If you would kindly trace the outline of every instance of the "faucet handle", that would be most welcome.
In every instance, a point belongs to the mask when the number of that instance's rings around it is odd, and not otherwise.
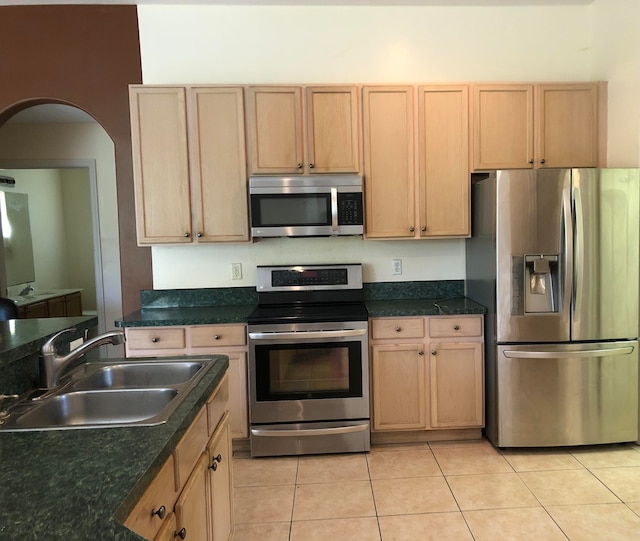
[[[56,341],[61,335],[72,332],[77,331],[76,327],[71,327],[58,332],[52,336],[42,345],[41,349],[41,353],[45,354],[49,353],[50,354],[56,354]]]

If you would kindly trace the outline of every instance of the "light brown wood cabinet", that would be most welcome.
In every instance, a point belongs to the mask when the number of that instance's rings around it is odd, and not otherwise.
[[[432,431],[440,429],[451,429],[482,428],[484,419],[483,332],[482,316],[471,315],[467,316],[447,316],[374,318],[370,319],[371,373],[373,432]]]
[[[363,86],[363,120],[364,172],[366,192],[366,221],[365,234],[367,238],[416,238],[466,236],[470,234],[469,208],[470,202],[468,111],[468,87],[464,85],[432,86]],[[417,107],[414,99],[417,92]]]
[[[330,173],[356,173],[360,171],[360,117],[358,87],[328,85],[324,86],[254,86],[248,88],[247,120],[250,148],[250,174],[307,174]]]
[[[249,240],[245,136],[244,127],[244,92],[242,87],[175,86],[129,85],[130,98],[137,235],[138,245],[202,242],[236,242]]]
[[[482,170],[520,168],[597,167],[602,161],[600,147],[604,138],[604,126],[600,119],[603,114],[601,101],[599,95],[604,90],[599,83],[555,83],[551,84],[483,84],[473,85],[473,170]]]
[[[233,532],[233,503],[232,462],[226,401],[228,396],[226,375],[220,383],[161,469],[142,496],[125,522],[126,526],[146,539],[164,541],[178,537],[203,541],[229,541]]]
[[[125,329],[125,352],[127,357],[224,354],[229,356],[229,367],[228,371],[230,395],[229,402],[231,431],[233,439],[248,438],[247,354],[246,335],[246,324],[222,324],[210,325],[151,327],[129,327]]]

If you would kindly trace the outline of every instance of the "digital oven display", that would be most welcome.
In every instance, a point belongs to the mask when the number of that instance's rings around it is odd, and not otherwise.
[[[348,285],[348,280],[347,269],[314,269],[310,270],[276,270],[272,271],[272,286],[276,287],[297,286],[314,286],[321,285],[325,286]]]

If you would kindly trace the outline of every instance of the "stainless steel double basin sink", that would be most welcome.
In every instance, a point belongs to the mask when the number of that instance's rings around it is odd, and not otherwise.
[[[111,427],[150,426],[164,423],[215,362],[210,358],[172,359],[161,360],[129,360],[125,361],[85,363],[68,373],[57,390],[37,396],[24,397],[7,408],[0,422],[0,431],[47,430]]]

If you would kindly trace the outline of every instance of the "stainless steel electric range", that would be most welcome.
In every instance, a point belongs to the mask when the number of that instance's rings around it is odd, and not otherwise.
[[[367,311],[363,301],[361,264],[260,266],[256,276],[259,305],[248,319],[250,424],[251,456],[293,455],[366,451],[370,449],[370,422]]]

